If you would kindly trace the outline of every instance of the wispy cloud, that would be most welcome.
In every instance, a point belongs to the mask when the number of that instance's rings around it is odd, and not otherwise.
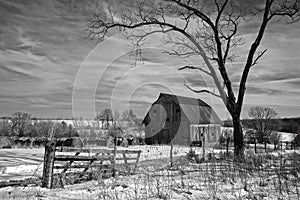
[[[143,52],[142,57],[143,62],[133,64],[133,59],[129,56],[130,46],[128,41],[116,37],[101,43],[87,39],[87,34],[84,30],[89,16],[94,11],[102,11],[104,4],[100,1],[95,5],[86,4],[81,0],[72,5],[66,1],[14,1],[0,0],[0,99],[1,115],[9,115],[18,110],[30,112],[37,116],[72,117],[72,103],[79,102],[80,114],[91,117],[88,107],[94,103],[97,112],[106,107],[112,106],[121,111],[128,108],[133,108],[142,117],[161,92],[175,93],[181,95],[201,98],[213,105],[221,116],[225,115],[224,106],[221,101],[206,94],[194,94],[184,86],[184,82],[197,89],[205,88],[216,91],[211,78],[193,70],[178,71],[178,68],[188,64],[195,64],[200,67],[203,62],[193,58],[184,60],[164,54],[162,47],[158,44],[161,38],[159,34],[153,36]],[[279,110],[281,116],[296,116],[296,111],[300,111],[298,104],[300,90],[300,70],[299,66],[300,56],[300,24],[286,25],[274,21],[267,30],[262,45],[268,49],[267,53],[250,72],[244,109],[244,117],[249,107],[258,103],[266,106],[270,105]],[[237,92],[241,74],[245,61],[245,53],[249,48],[256,34],[258,24],[256,19],[248,23],[242,25],[239,34],[245,39],[245,45],[235,50],[241,56],[228,66],[228,73],[232,80],[235,92]]]

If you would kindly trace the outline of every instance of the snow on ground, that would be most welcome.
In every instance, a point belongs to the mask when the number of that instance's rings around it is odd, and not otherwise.
[[[30,149],[23,149],[0,149],[0,180],[22,179],[31,177],[36,176],[40,177],[42,173],[43,162],[44,152],[44,148]],[[140,161],[150,160],[160,158],[168,158],[170,154],[170,146],[164,145],[157,146],[145,145],[140,146],[129,146],[128,148],[122,147],[118,147],[118,149],[141,150],[142,152],[140,157]],[[190,147],[185,147],[174,145],[173,152],[173,156],[180,156],[185,155],[189,151]],[[200,148],[194,148],[198,154],[202,152]],[[94,147],[98,149],[110,149],[107,147]],[[59,152],[56,154],[60,154]]]
[[[294,141],[296,134],[292,133],[284,132],[276,132],[281,135],[280,136],[279,140],[283,142],[290,142]]]
[[[248,199],[274,200],[281,199],[286,199],[295,200],[299,199],[299,177],[291,174],[281,177],[277,174],[261,171],[254,171],[250,173],[250,171],[239,170],[228,165],[225,171],[216,171],[212,168],[215,163],[202,164],[202,165],[184,162],[183,164],[171,169],[168,168],[158,169],[148,165],[140,168],[138,174],[127,176],[117,176],[116,178],[100,179],[79,184],[65,186],[65,188],[60,188],[51,190],[39,187],[8,187],[0,189],[0,199],[42,199],[46,200],[73,199],[110,199],[114,200],[145,199],[172,199],[177,200],[188,199],[193,200],[204,199],[208,200],[213,199],[229,199],[233,200]]]
[[[36,149],[0,149],[0,180],[23,179],[33,177],[41,177],[42,173],[44,152],[44,148],[38,148]],[[121,151],[122,149],[135,150],[141,150],[142,152],[140,157],[140,161],[151,160],[155,159],[164,158],[169,159],[170,153],[170,146],[164,145],[155,146],[149,145],[144,145],[140,146],[118,147]],[[173,150],[173,156],[176,157],[186,155],[189,151],[191,149],[195,150],[196,154],[200,154],[202,157],[202,148],[196,147],[191,148],[182,146],[174,145]],[[213,153],[217,155],[221,152],[225,152],[225,150],[211,149],[206,149],[206,154]],[[94,148],[109,149],[108,147],[96,147]],[[289,152],[287,149],[282,152]],[[289,151],[294,152],[294,149]],[[300,150],[295,151],[300,153]],[[59,152],[56,154],[60,154]]]
[[[127,176],[118,175],[116,178],[100,179],[79,184],[65,186],[65,188],[60,188],[51,190],[39,187],[12,187],[0,188],[0,199],[54,199],[125,199],[184,199],[248,199],[299,199],[299,195],[300,171],[293,175],[288,175],[283,178],[275,174],[265,174],[262,172],[254,173],[239,171],[228,166],[228,170],[221,172],[215,171],[209,166],[204,163],[201,167],[199,164],[189,163],[184,159],[182,162],[185,166],[181,166],[181,162],[176,156],[176,167],[172,170],[165,168],[153,168],[155,160],[143,165],[137,170],[138,174]],[[18,149],[0,150],[0,180],[6,180],[35,175],[40,177],[42,169],[42,164],[44,149]],[[142,150],[140,161],[165,158],[165,163],[168,163],[170,150],[170,146],[144,146],[117,147],[119,149]],[[186,155],[190,148],[175,145],[173,150],[174,156]],[[278,156],[296,153],[300,154],[299,150],[286,150],[272,153],[273,156]],[[194,148],[197,153],[202,153],[202,148]],[[210,150],[210,152],[218,153],[225,150]]]

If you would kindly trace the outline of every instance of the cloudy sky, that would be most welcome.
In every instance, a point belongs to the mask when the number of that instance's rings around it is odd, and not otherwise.
[[[169,56],[164,53],[164,47],[159,44],[161,36],[156,34],[151,38],[143,51],[142,62],[134,62],[129,41],[123,39],[118,35],[114,35],[102,42],[88,39],[86,29],[87,20],[94,11],[101,10],[103,6],[102,2],[90,4],[83,1],[37,0],[24,1],[20,0],[0,0],[0,116],[8,116],[17,111],[28,112],[37,117],[76,117],[93,118],[96,113],[109,106],[120,112],[131,107],[141,118],[145,115],[151,103],[155,101],[160,92],[174,93],[179,95],[200,98],[213,106],[222,119],[227,118],[226,110],[220,100],[205,94],[194,94],[184,86],[184,81],[196,88],[207,88],[214,89],[209,77],[193,71],[177,71],[182,65],[202,63],[196,59],[186,60]],[[269,27],[262,44],[264,48],[268,48],[268,52],[252,70],[248,82],[243,113],[243,117],[247,117],[247,111],[251,106],[260,105],[271,107],[277,111],[280,117],[287,117],[300,116],[300,106],[299,102],[300,92],[300,23],[287,25],[274,21]],[[255,35],[257,23],[253,22],[241,26],[240,33],[245,41],[245,45],[238,50],[242,55],[248,48]],[[240,73],[243,63],[238,60],[229,65],[229,73],[235,87],[239,84]]]

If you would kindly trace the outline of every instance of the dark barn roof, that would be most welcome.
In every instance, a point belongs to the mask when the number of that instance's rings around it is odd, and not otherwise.
[[[186,116],[189,120],[191,124],[220,124],[221,122],[220,118],[219,118],[215,112],[208,104],[203,101],[199,99],[192,98],[174,95],[171,94],[161,93],[158,98],[152,105],[159,103],[162,98],[166,98],[168,100],[173,101],[179,104],[182,111]],[[143,122],[144,123],[149,113],[149,111],[144,119]]]

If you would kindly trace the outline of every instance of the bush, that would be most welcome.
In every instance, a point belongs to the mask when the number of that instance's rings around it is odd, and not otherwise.
[[[12,144],[8,137],[0,137],[0,149],[5,148],[12,148]]]

